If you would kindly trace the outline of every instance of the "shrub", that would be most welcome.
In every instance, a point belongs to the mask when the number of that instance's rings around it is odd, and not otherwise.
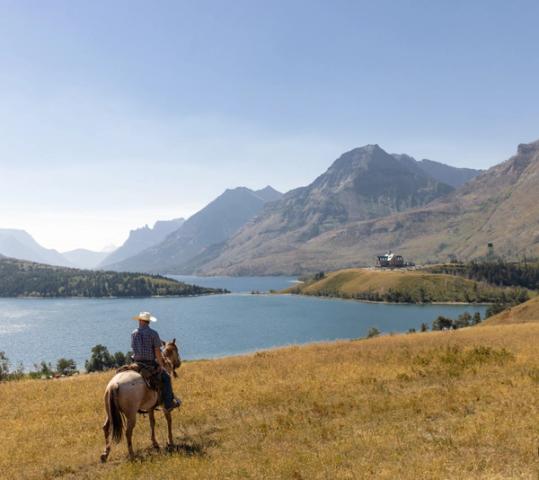
[[[366,339],[367,338],[371,338],[379,336],[381,332],[375,327],[370,327],[367,333]]]
[[[471,321],[471,325],[477,325],[482,322],[481,317],[481,316],[480,312],[475,312],[473,316]]]
[[[34,364],[34,371],[28,375],[32,378],[40,378],[44,377],[49,378],[53,376],[55,372],[50,362],[41,361],[41,364]]]

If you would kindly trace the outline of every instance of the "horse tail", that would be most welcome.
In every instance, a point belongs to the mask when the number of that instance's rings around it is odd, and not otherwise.
[[[119,385],[117,384],[112,386],[108,393],[108,403],[109,417],[111,421],[112,425],[112,437],[115,442],[118,443],[121,441],[123,430],[124,425],[123,418],[121,414],[118,402],[118,395]]]

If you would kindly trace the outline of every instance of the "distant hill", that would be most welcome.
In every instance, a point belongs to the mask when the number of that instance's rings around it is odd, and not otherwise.
[[[37,297],[125,297],[172,296],[195,295],[217,293],[223,293],[225,291],[191,285],[167,278],[158,276],[131,273],[84,270],[46,265],[32,262],[9,258],[0,258],[0,297],[18,297],[22,296]]]
[[[319,266],[332,270],[347,265],[357,265],[360,260],[351,254],[342,259],[340,251],[329,244],[323,251],[309,252],[312,242],[352,223],[384,217],[424,205],[451,192],[454,188],[429,176],[413,162],[404,161],[389,154],[377,145],[369,145],[346,152],[331,165],[329,169],[308,186],[290,191],[278,201],[268,204],[255,220],[244,227],[226,243],[218,257],[197,268],[203,273],[250,274],[269,274],[305,272]]]
[[[0,253],[7,257],[18,258],[31,261],[46,263],[51,265],[68,266],[72,266],[69,260],[57,251],[52,249],[46,249],[35,241],[26,231],[17,229],[0,229]]]
[[[170,234],[182,226],[185,220],[181,218],[165,221],[157,221],[152,229],[147,225],[141,228],[130,231],[129,236],[122,246],[112,252],[103,259],[99,265],[102,268],[115,264],[135,255],[142,251],[159,243],[165,239]]]
[[[482,170],[455,167],[438,162],[426,159],[419,161],[415,160],[414,158],[404,154],[393,154],[394,157],[400,161],[406,163],[410,166],[416,166],[432,178],[456,188],[461,186],[473,178],[480,174]]]
[[[446,261],[450,256],[465,260],[487,255],[487,243],[493,243],[496,255],[512,259],[527,256],[539,256],[539,208],[539,142],[519,145],[515,156],[473,178],[456,190],[438,183],[427,175],[427,180],[416,177],[417,166],[408,165],[409,173],[403,170],[409,162],[399,162],[403,169],[385,167],[391,165],[376,147],[367,147],[354,154],[365,158],[364,165],[376,164],[371,168],[362,168],[362,161],[345,161],[353,151],[342,157],[321,177],[308,187],[290,192],[279,201],[269,205],[253,223],[245,227],[229,240],[216,258],[199,267],[198,274],[293,274],[374,264],[376,254],[391,249],[418,263]],[[347,164],[351,173],[345,175]],[[328,186],[324,191],[319,185]]]
[[[85,249],[77,249],[65,252],[62,252],[62,256],[68,260],[69,264],[77,268],[90,269],[96,268],[109,254],[108,252],[98,252]]]
[[[321,278],[317,278],[297,285],[288,289],[290,293],[314,296],[323,296],[382,302],[403,303],[461,302],[470,303],[492,303],[501,301],[512,296],[514,289],[510,288],[504,288],[448,274],[435,274],[421,271],[358,269],[346,269],[326,274]]]
[[[219,253],[220,249],[215,247],[222,244],[243,226],[255,217],[262,209],[266,203],[272,204],[276,198],[280,198],[281,194],[270,187],[256,191],[251,190],[245,187],[240,187],[233,189],[229,189],[187,220],[181,227],[169,235],[160,243],[149,248],[134,256],[110,266],[113,270],[154,272],[167,273],[191,273],[194,267],[193,260],[201,257],[207,260],[213,258]]]

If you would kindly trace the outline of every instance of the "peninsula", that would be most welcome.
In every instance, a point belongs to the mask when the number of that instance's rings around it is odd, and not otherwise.
[[[522,296],[521,301],[526,300],[528,293],[525,289],[508,287],[502,287],[456,275],[437,273],[432,273],[420,270],[390,269],[385,270],[372,268],[354,268],[335,271],[326,274],[321,272],[306,281],[286,290],[287,293],[382,302],[405,303],[507,303],[507,299]]]
[[[10,258],[2,257],[0,261],[0,297],[126,297],[173,296],[184,296],[229,293],[225,290],[209,288],[184,283],[162,276],[137,273],[85,270],[54,266]]]

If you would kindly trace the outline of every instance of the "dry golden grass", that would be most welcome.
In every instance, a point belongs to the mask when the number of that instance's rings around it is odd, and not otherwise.
[[[103,419],[102,392],[112,374],[86,375],[66,380],[13,382],[0,384],[0,430],[3,438],[0,453],[0,477],[8,479],[58,478],[105,479],[231,479],[240,478],[263,479],[349,479],[370,478],[393,479],[479,479],[538,478],[539,396],[539,324],[535,323],[394,336],[280,349],[247,356],[183,364],[175,388],[185,401],[180,413],[174,413],[174,430],[179,449],[172,453],[150,451],[148,420],[140,417],[135,433],[135,447],[140,457],[132,463],[127,460],[125,442],[113,449],[109,463],[101,466],[98,456],[103,446],[101,427]],[[165,442],[165,420],[158,416],[159,440]]]
[[[485,325],[493,325],[518,323],[535,322],[539,322],[539,295],[530,300],[507,310],[503,311],[496,315],[489,318],[485,323]]]

